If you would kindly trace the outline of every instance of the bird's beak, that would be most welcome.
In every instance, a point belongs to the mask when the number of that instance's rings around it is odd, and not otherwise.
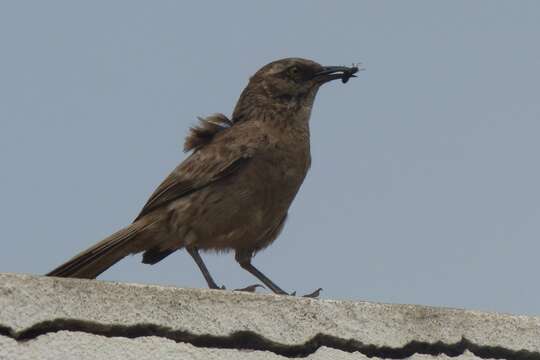
[[[326,66],[322,68],[324,69],[315,74],[314,80],[321,84],[337,79],[341,79],[344,84],[352,77],[356,77],[354,74],[358,72],[359,70],[358,66],[347,67],[343,66]]]

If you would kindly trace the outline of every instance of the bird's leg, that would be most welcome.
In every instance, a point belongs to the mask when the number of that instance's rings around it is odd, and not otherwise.
[[[200,255],[197,248],[195,247],[187,247],[186,249],[198,266],[204,277],[210,289],[220,289],[222,290],[226,288],[224,286],[220,287],[216,284],[209,272]]]
[[[235,257],[237,262],[239,263],[241,267],[249,272],[256,277],[275,293],[283,295],[290,295],[287,293],[274,283],[267,277],[261,272],[251,264],[251,253],[247,254],[245,253],[237,252]]]
[[[288,295],[295,296],[296,292],[289,294],[284,291],[261,272],[251,264],[251,253],[247,253],[237,252],[235,258],[242,268],[246,270],[255,276],[276,294],[284,295]],[[322,290],[322,288],[318,288],[318,289],[312,292],[303,296],[304,297],[313,298],[317,298]]]

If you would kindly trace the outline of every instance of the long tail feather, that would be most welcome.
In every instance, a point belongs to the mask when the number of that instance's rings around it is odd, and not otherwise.
[[[96,277],[120,260],[131,253],[140,252],[131,243],[135,242],[138,235],[140,235],[145,228],[153,223],[142,219],[120,230],[75,256],[73,258],[46,274],[48,276],[65,277],[86,278],[91,279]]]

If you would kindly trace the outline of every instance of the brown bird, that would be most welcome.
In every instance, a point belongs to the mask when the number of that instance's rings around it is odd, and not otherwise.
[[[177,250],[185,248],[197,264],[210,288],[220,289],[210,274],[199,254],[199,250],[234,251],[236,261],[275,293],[288,294],[251,264],[252,257],[275,240],[284,226],[288,210],[311,166],[309,120],[315,97],[321,85],[335,79],[340,79],[344,83],[358,71],[358,67],[326,66],[302,58],[288,58],[269,63],[254,74],[240,96],[230,121],[225,115],[217,114],[200,120],[200,124],[192,128],[185,141],[184,150],[192,152],[157,188],[132,224],[111,235],[47,274],[51,276],[83,278],[95,278],[127,255],[143,252],[142,263],[153,265]],[[311,296],[319,295],[316,290]],[[255,286],[245,288],[253,290]]]

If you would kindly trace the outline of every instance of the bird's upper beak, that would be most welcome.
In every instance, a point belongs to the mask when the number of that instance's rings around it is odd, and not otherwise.
[[[322,70],[316,73],[314,79],[318,82],[322,84],[336,79],[341,79],[344,84],[352,77],[356,77],[354,74],[358,72],[359,70],[358,66],[347,67],[343,66],[324,66]]]

